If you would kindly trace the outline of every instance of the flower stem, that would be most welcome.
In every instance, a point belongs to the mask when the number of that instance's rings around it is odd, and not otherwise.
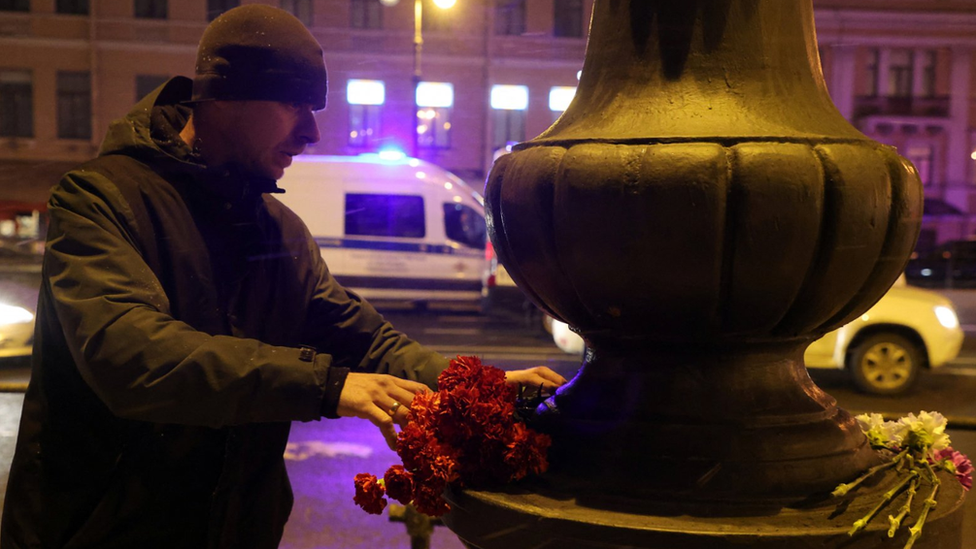
[[[911,480],[918,476],[914,471],[906,476],[900,482],[885,493],[881,501],[866,515],[855,522],[851,530],[847,533],[852,536],[865,527],[883,507],[889,503]]]
[[[929,497],[925,500],[919,517],[915,524],[909,530],[911,536],[903,549],[911,549],[915,542],[921,535],[928,512],[936,506],[936,496],[941,486],[937,478],[936,482]]]
[[[931,464],[926,460],[922,461],[925,465],[927,471],[933,484],[937,486],[941,484],[941,482]]]
[[[890,526],[888,532],[888,537],[892,538],[901,524],[906,515],[910,514],[910,508],[914,497],[916,493],[919,480],[919,474],[917,470],[912,470],[910,473],[911,480],[908,487],[907,494],[907,498],[904,504],[900,509],[898,514],[894,516],[889,515],[889,522]]]
[[[839,497],[846,495],[852,489],[858,486],[867,479],[879,472],[892,467],[900,463],[909,450],[907,448],[901,452],[889,461],[871,468],[861,476],[850,483],[841,484],[832,492],[832,496]]]

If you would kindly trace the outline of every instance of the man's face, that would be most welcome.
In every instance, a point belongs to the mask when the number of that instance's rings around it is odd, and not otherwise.
[[[281,178],[286,167],[290,165],[293,157],[303,152],[307,145],[319,141],[320,136],[311,105],[292,104],[273,101],[221,101],[215,102],[207,128],[214,131],[200,136],[204,139],[203,148],[216,164],[236,163],[252,174],[277,180]]]

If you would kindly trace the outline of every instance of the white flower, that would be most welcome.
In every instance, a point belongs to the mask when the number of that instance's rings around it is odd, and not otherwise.
[[[862,430],[866,433],[873,429],[881,427],[885,421],[882,415],[878,413],[872,413],[868,414],[860,414],[854,418],[859,422]]]
[[[914,450],[925,452],[942,450],[950,446],[950,438],[945,432],[947,421],[943,415],[937,412],[931,412],[921,411],[917,416],[911,413],[900,420],[899,428],[903,433],[905,443]]]
[[[877,413],[863,414],[856,416],[859,425],[871,444],[875,448],[900,446],[903,443],[904,433],[908,431],[898,422],[892,421],[885,421],[882,415]]]

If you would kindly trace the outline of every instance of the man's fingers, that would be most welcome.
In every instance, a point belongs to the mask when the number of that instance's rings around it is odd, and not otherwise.
[[[531,369],[511,371],[506,374],[507,381],[511,384],[520,384],[526,386],[542,386],[547,389],[554,389],[566,383],[566,379],[562,376],[547,367],[541,366],[530,368]]]
[[[387,402],[391,407],[394,400],[395,401],[408,408],[412,402],[415,393],[399,388],[394,388],[389,391],[387,397],[391,400]],[[387,410],[391,409],[388,405]]]
[[[393,418],[386,412],[381,410],[375,406],[374,412],[368,417],[369,421],[375,425],[380,431],[390,449],[396,451],[396,446],[397,434]]]
[[[406,426],[409,422],[409,406],[402,404],[400,405],[391,407],[392,412],[391,417],[394,423],[400,426],[401,428]]]
[[[337,411],[340,416],[366,418],[379,429],[390,447],[394,450],[397,436],[395,425],[406,426],[408,422],[409,407],[415,394],[429,390],[425,385],[383,374],[350,373],[342,390]]]
[[[421,383],[413,381],[390,376],[394,383],[400,388],[413,394],[430,391],[430,388]]]
[[[538,375],[548,382],[556,385],[557,386],[567,383],[567,380],[561,375],[550,369],[546,367],[541,367],[541,370],[537,372]]]

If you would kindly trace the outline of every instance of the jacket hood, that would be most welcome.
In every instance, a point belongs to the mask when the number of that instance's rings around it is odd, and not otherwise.
[[[161,161],[166,168],[180,167],[184,170],[198,171],[207,169],[202,162],[179,136],[189,117],[192,109],[180,103],[189,98],[192,88],[192,81],[184,77],[174,77],[138,102],[126,116],[112,122],[100,147],[99,156],[114,154],[126,155],[154,165]]]
[[[244,170],[233,167],[210,167],[204,164],[203,159],[179,136],[192,112],[192,108],[185,104],[191,98],[193,83],[189,78],[177,76],[171,79],[138,102],[126,116],[112,122],[99,150],[99,155],[123,155],[132,157],[163,172],[204,180],[208,187],[222,195],[229,197],[255,193],[282,192],[273,179],[249,175]]]

